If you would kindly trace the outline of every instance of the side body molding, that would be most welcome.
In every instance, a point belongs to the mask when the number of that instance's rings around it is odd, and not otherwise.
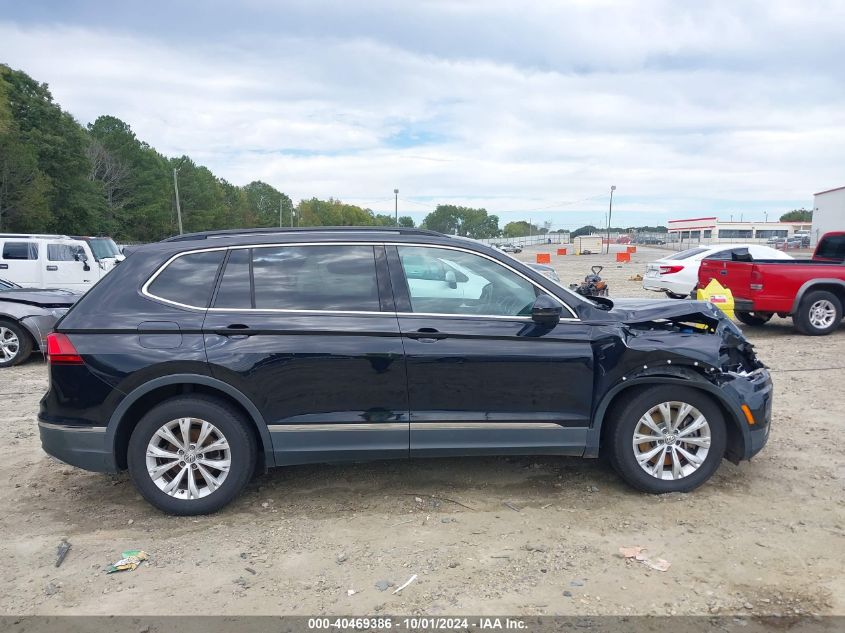
[[[236,400],[248,413],[259,434],[262,442],[258,449],[263,451],[265,467],[272,467],[276,465],[272,448],[272,442],[266,422],[256,406],[241,392],[230,385],[213,377],[196,374],[174,374],[157,378],[150,381],[130,392],[121,402],[110,417],[106,431],[105,445],[113,454],[116,449],[115,441],[120,424],[128,409],[142,396],[161,387],[177,384],[189,384],[206,386],[222,392]]]

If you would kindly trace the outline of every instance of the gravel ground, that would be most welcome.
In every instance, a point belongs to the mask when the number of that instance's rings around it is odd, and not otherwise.
[[[694,493],[652,496],[636,493],[621,483],[603,461],[562,458],[455,458],[421,461],[291,467],[255,479],[241,499],[216,516],[173,519],[151,508],[136,494],[127,477],[89,473],[63,465],[40,451],[35,416],[48,377],[41,358],[0,372],[1,422],[9,440],[0,446],[0,504],[7,510],[0,515],[0,613],[5,614],[463,614],[845,614],[845,461],[840,441],[845,429],[845,328],[820,340],[795,334],[790,321],[776,318],[765,327],[747,331],[763,360],[773,368],[776,385],[773,432],[767,448],[751,462],[735,466],[725,461],[712,481]],[[578,281],[593,263],[603,263],[612,296],[653,296],[629,278],[658,256],[657,249],[641,249],[630,264],[616,265],[605,255],[552,258],[564,282]],[[133,572],[107,575],[102,570],[128,548],[144,548],[152,559]],[[640,545],[672,564],[665,573],[619,557],[619,547]],[[61,568],[54,567],[56,548],[64,536],[73,545]],[[397,595],[392,592],[414,574],[417,579]]]

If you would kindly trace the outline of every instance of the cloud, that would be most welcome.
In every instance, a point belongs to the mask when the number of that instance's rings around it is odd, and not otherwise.
[[[88,1],[57,4],[49,15],[28,3],[4,11],[0,27],[0,58],[49,84],[58,102],[84,123],[109,113],[130,123],[138,136],[168,155],[187,154],[239,185],[260,177],[297,198],[331,195],[392,212],[392,188],[399,187],[408,212],[419,217],[438,201],[483,206],[509,220],[531,213],[559,225],[602,222],[609,184],[618,185],[613,212],[631,223],[654,222],[696,211],[772,213],[811,203],[811,192],[841,184],[845,149],[845,10],[842,3],[768,3],[576,2],[568,4],[488,2],[353,3],[329,1],[198,5],[194,3],[111,6]]]

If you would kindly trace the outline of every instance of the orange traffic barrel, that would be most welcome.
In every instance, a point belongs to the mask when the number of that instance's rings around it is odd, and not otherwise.
[[[567,255],[567,249],[565,248],[558,248],[557,251],[557,255],[561,256],[562,255]]]
[[[550,253],[536,253],[536,263],[545,264],[551,264],[551,257]]]
[[[630,253],[626,252],[617,252],[616,255],[616,261],[619,262],[630,262]]]
[[[637,252],[637,247],[635,246],[627,246],[627,253],[632,254]]]

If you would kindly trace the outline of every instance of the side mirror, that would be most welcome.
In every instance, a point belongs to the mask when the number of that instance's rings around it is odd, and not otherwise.
[[[556,301],[547,295],[543,294],[537,297],[532,307],[531,318],[536,323],[548,327],[553,327],[559,323],[562,312],[562,306]]]
[[[456,276],[454,272],[450,270],[445,272],[445,280],[449,288],[453,289],[457,289],[457,280]]]

